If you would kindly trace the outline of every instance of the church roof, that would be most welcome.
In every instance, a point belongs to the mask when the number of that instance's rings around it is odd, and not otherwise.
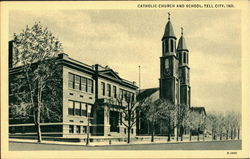
[[[159,94],[158,96],[159,91],[159,87],[155,87],[157,88],[152,88],[140,90],[140,91],[137,96],[137,100],[139,100],[140,101],[145,99],[153,95],[153,96],[157,96],[157,98],[159,98]]]
[[[160,92],[159,87],[154,88],[142,89],[138,92],[137,96],[137,100],[140,101],[142,101],[146,99],[147,98],[152,98],[153,101],[155,101],[159,99],[159,94]],[[192,106],[194,107],[190,107],[190,110],[194,112],[196,112],[200,114],[202,114],[206,116],[206,112],[205,107],[200,107]]]
[[[185,39],[183,35],[182,35],[179,40],[177,50],[179,51],[184,50],[188,50],[186,46]]]
[[[174,32],[172,24],[170,20],[169,20],[167,24],[166,25],[164,34],[162,39],[169,37],[171,37],[176,38]]]

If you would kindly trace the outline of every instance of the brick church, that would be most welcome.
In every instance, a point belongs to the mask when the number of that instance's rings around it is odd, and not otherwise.
[[[205,114],[205,107],[191,107],[191,93],[190,78],[189,55],[189,51],[186,45],[185,39],[184,37],[183,28],[181,28],[181,35],[177,42],[176,36],[174,32],[173,26],[170,19],[170,13],[168,16],[168,21],[165,27],[164,33],[162,39],[161,38],[162,44],[162,53],[160,59],[160,70],[159,87],[146,89],[142,89],[138,95],[138,100],[142,100],[146,98],[153,97],[153,99],[166,99],[172,102],[176,106],[180,105],[184,105],[192,110],[200,112]],[[138,134],[150,134],[150,125],[145,118],[143,120],[143,115],[140,115],[140,119],[137,125]],[[160,130],[164,127],[164,123],[158,123],[158,130],[156,127],[156,134],[166,135],[165,134],[164,130]]]

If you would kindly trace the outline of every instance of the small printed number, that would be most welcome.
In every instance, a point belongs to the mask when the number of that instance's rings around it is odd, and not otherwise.
[[[237,154],[237,152],[227,152],[227,154]]]

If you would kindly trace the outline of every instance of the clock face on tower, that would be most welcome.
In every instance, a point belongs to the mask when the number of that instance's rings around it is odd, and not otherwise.
[[[171,75],[171,72],[169,68],[166,68],[164,71],[164,75],[169,76]]]

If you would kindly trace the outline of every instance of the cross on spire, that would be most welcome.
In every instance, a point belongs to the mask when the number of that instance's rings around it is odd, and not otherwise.
[[[181,28],[181,35],[183,35],[183,32],[184,28],[182,26]]]
[[[171,15],[169,11],[168,13],[168,19],[170,22],[170,15]]]

